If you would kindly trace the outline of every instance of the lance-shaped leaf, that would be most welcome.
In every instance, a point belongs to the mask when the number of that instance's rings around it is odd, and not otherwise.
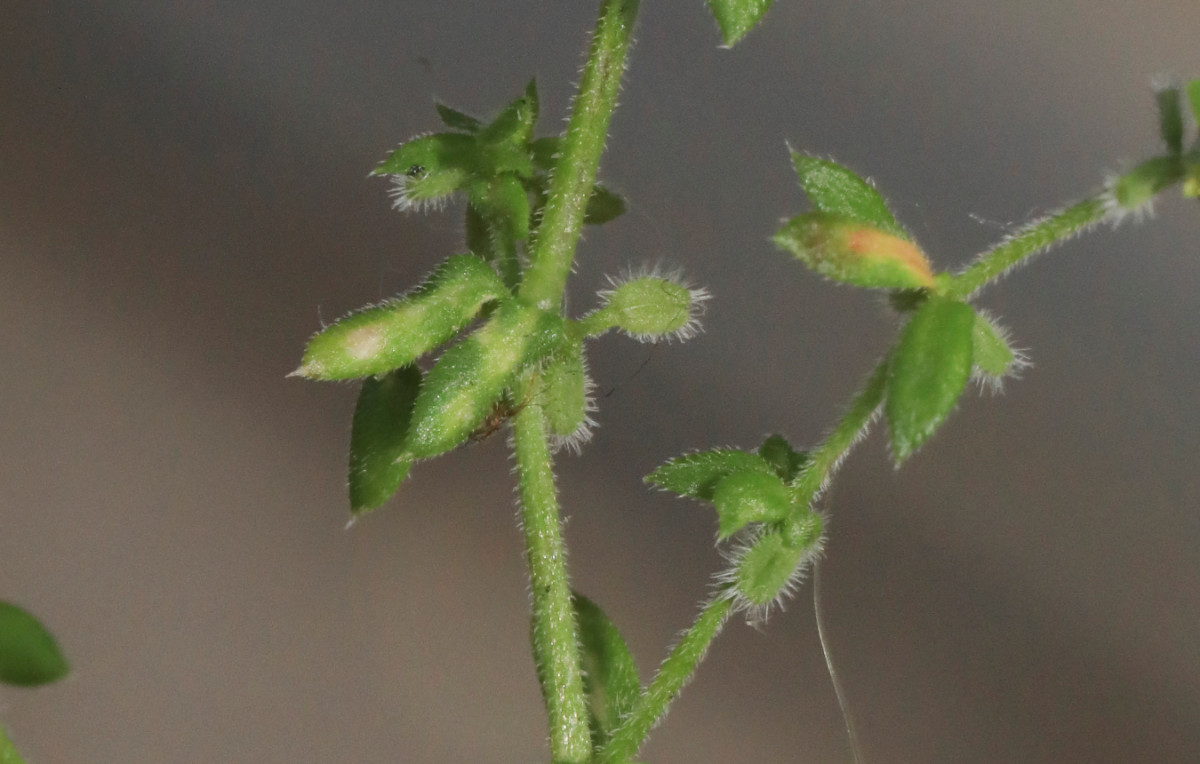
[[[881,195],[870,183],[843,166],[831,161],[792,151],[791,158],[800,183],[816,210],[835,216],[859,222],[901,238],[908,239],[908,235],[895,219]]]
[[[645,477],[645,481],[673,493],[706,501],[712,501],[716,485],[726,477],[736,472],[757,472],[769,475],[775,474],[772,465],[757,454],[734,449],[715,449],[707,451],[692,453],[673,458]]]
[[[724,540],[751,523],[772,523],[781,521],[791,514],[793,507],[793,495],[778,475],[754,470],[734,472],[722,479],[715,486],[712,500],[718,514],[719,523],[718,538]]]
[[[599,184],[595,184],[585,208],[584,223],[591,225],[599,225],[610,221],[623,214],[626,210],[625,198]]]
[[[523,95],[503,109],[497,117],[479,132],[480,140],[487,143],[508,143],[516,145],[525,146],[531,142],[533,128],[539,113],[539,100],[535,80],[530,80]]]
[[[768,437],[758,449],[758,454],[772,466],[779,477],[785,482],[789,483],[797,477],[800,471],[808,460],[807,452],[797,452],[786,439],[777,434]]]
[[[1156,88],[1155,96],[1159,119],[1160,134],[1170,154],[1181,154],[1183,146],[1183,118],[1181,106],[1181,94],[1179,89],[1176,85],[1172,84]]]
[[[502,302],[487,324],[444,353],[427,376],[415,404],[406,450],[414,458],[429,458],[445,452],[463,443],[483,422],[518,372],[546,358],[560,348],[566,336],[562,318],[511,299]]]
[[[471,134],[478,132],[483,126],[479,120],[439,102],[435,102],[435,107],[444,125],[452,129]]]
[[[0,682],[21,686],[37,686],[55,681],[68,674],[68,665],[52,635],[34,616],[22,608],[0,600]]]
[[[414,404],[420,388],[422,377],[420,370],[413,364],[377,377],[369,377],[363,381],[353,418],[348,475],[349,494],[352,514],[360,514],[380,506],[395,492],[410,470],[412,463],[404,448]]]
[[[1187,97],[1193,116],[1195,125],[1200,128],[1200,78],[1188,82],[1185,88]]]
[[[348,379],[379,374],[407,365],[452,337],[476,316],[485,304],[510,294],[489,265],[473,254],[450,256],[413,294],[348,315],[315,335],[307,345],[301,366],[292,374],[313,379],[330,380]]]
[[[862,287],[895,289],[926,288],[935,285],[929,262],[919,248],[909,240],[854,220],[822,212],[801,214],[787,222],[774,236],[775,243],[793,254],[812,270],[833,280]]]
[[[965,303],[932,295],[913,315],[902,331],[889,363],[885,408],[893,457],[898,465],[914,452],[943,422],[955,405],[971,373],[975,312]]]
[[[622,719],[632,708],[641,691],[639,676],[633,657],[616,627],[598,605],[575,591],[572,600],[578,625],[584,688],[592,721],[591,728],[593,747],[598,748],[605,744]]]
[[[386,160],[372,171],[372,175],[391,175],[393,180],[393,206],[400,210],[421,209],[438,205],[449,196],[463,187],[468,180],[479,171],[480,159],[475,136],[456,133],[440,133],[421,137],[408,141],[390,153]]]
[[[588,415],[591,405],[588,399],[589,385],[583,353],[583,344],[579,339],[567,342],[552,358],[541,372],[541,400],[549,434],[561,444],[578,449],[578,445],[588,439],[592,422]]]
[[[530,204],[523,185],[514,174],[505,174],[472,183],[467,187],[471,206],[478,209],[494,235],[503,237],[514,242],[526,239],[529,235],[530,217]]]
[[[763,16],[772,4],[773,0],[707,0],[708,5],[719,26],[725,47],[731,47],[760,22]]]

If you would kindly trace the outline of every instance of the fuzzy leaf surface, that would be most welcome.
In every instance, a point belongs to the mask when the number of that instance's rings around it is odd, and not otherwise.
[[[593,746],[598,748],[606,743],[611,733],[633,706],[641,691],[640,681],[633,657],[616,627],[598,605],[577,592],[573,592],[573,600],[579,631],[584,687],[592,720],[591,726]]]
[[[893,457],[898,465],[907,458],[929,438],[954,407],[970,375],[973,361],[972,353],[975,312],[965,303],[932,295],[914,314],[902,331],[889,365],[885,409]]]
[[[802,188],[814,206],[819,211],[863,223],[901,238],[908,239],[908,235],[895,219],[883,198],[870,183],[845,167],[832,161],[792,151],[791,158]]]
[[[807,452],[797,452],[785,438],[777,434],[768,437],[758,449],[758,454],[770,464],[781,479],[785,482],[790,482],[798,476],[801,469],[808,460]]]
[[[852,285],[870,288],[905,289],[928,288],[935,284],[930,265],[923,252],[909,240],[851,218],[818,211],[802,214],[789,220],[774,236],[774,243],[794,255],[809,268],[830,279]]]
[[[724,478],[736,472],[757,472],[770,475],[775,475],[772,465],[757,454],[734,449],[716,449],[675,457],[656,469],[645,478],[646,482],[680,495],[711,502],[717,484]]]
[[[421,385],[422,374],[414,364],[377,377],[369,377],[363,381],[352,422],[348,478],[351,512],[356,515],[377,508],[392,496],[406,477],[412,465],[412,458],[405,453],[404,446],[415,401]]]

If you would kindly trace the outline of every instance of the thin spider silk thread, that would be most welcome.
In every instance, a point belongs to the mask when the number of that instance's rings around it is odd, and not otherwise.
[[[863,764],[855,726],[841,682],[834,665],[827,641],[823,625],[824,618],[820,602],[821,578],[821,563],[818,559],[813,561],[813,604],[818,636],[825,660],[827,669],[842,715],[854,764]]]

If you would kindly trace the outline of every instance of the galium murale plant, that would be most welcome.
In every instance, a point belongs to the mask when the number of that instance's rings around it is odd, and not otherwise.
[[[651,268],[611,278],[592,310],[576,317],[565,314],[562,296],[583,225],[599,225],[623,213],[623,199],[595,181],[597,168],[625,64],[638,8],[637,0],[604,0],[565,134],[535,138],[539,107],[536,83],[488,121],[437,103],[444,131],[416,137],[393,151],[372,173],[390,179],[393,204],[398,210],[438,210],[454,196],[465,200],[465,252],[451,255],[411,292],[352,313],[313,336],[294,375],[319,380],[363,380],[352,424],[348,482],[351,513],[356,516],[385,504],[419,461],[440,456],[507,425],[512,434],[532,601],[532,652],[547,711],[551,758],[557,763],[629,763],[689,677],[732,612],[758,621],[794,592],[824,543],[824,519],[817,504],[840,463],[880,414],[886,422],[890,451],[897,466],[922,446],[946,419],[972,378],[991,389],[1027,364],[996,318],[970,304],[981,290],[1034,255],[1097,225],[1139,216],[1160,192],[1180,182],[1187,197],[1200,196],[1200,140],[1185,145],[1184,103],[1200,121],[1200,80],[1157,88],[1157,103],[1165,153],[1110,179],[1101,192],[1024,226],[956,272],[938,272],[871,183],[832,161],[792,150],[790,159],[813,209],[789,219],[773,236],[776,245],[828,280],[885,293],[904,320],[896,340],[823,440],[803,450],[774,434],[753,450],[724,448],[688,453],[668,461],[645,478],[653,486],[713,505],[727,567],[714,576],[711,597],[645,687],[616,627],[597,605],[569,587],[553,469],[554,453],[565,446],[579,451],[587,438],[594,404],[586,361],[586,343],[614,330],[649,343],[694,336],[709,295],[675,274]],[[708,0],[727,45],[732,45],[759,22],[771,0]]]

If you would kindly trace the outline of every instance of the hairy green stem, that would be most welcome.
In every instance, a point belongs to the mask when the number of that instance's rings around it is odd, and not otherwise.
[[[9,739],[3,727],[0,727],[0,764],[25,764],[24,760]]]
[[[521,501],[521,516],[530,576],[532,616],[532,648],[549,720],[551,753],[555,764],[581,764],[590,760],[591,746],[586,703],[583,687],[576,625],[568,580],[557,499],[543,411],[534,394],[514,419],[514,440]]]
[[[886,356],[877,366],[864,386],[854,398],[841,419],[821,444],[809,453],[809,461],[797,481],[797,501],[802,506],[810,505],[826,484],[831,474],[852,447],[865,433],[884,399],[889,360]]]
[[[1105,201],[1099,197],[1093,197],[1077,203],[1055,214],[1027,225],[995,247],[979,256],[971,265],[952,279],[946,289],[945,296],[962,299],[966,299],[1028,258],[1063,240],[1067,239],[1102,220],[1108,213]]]
[[[612,113],[614,109],[638,8],[638,0],[603,0],[598,22],[559,156],[554,168],[543,214],[520,293],[522,297],[544,309],[554,309],[560,305],[567,276],[570,271],[586,205],[591,193]]]
[[[633,708],[614,732],[609,741],[597,756],[597,764],[626,764],[637,752],[653,727],[665,714],[670,704],[689,680],[723,625],[731,610],[732,599],[719,595],[702,609],[694,625],[684,633],[660,668],[657,674],[636,701]]]

